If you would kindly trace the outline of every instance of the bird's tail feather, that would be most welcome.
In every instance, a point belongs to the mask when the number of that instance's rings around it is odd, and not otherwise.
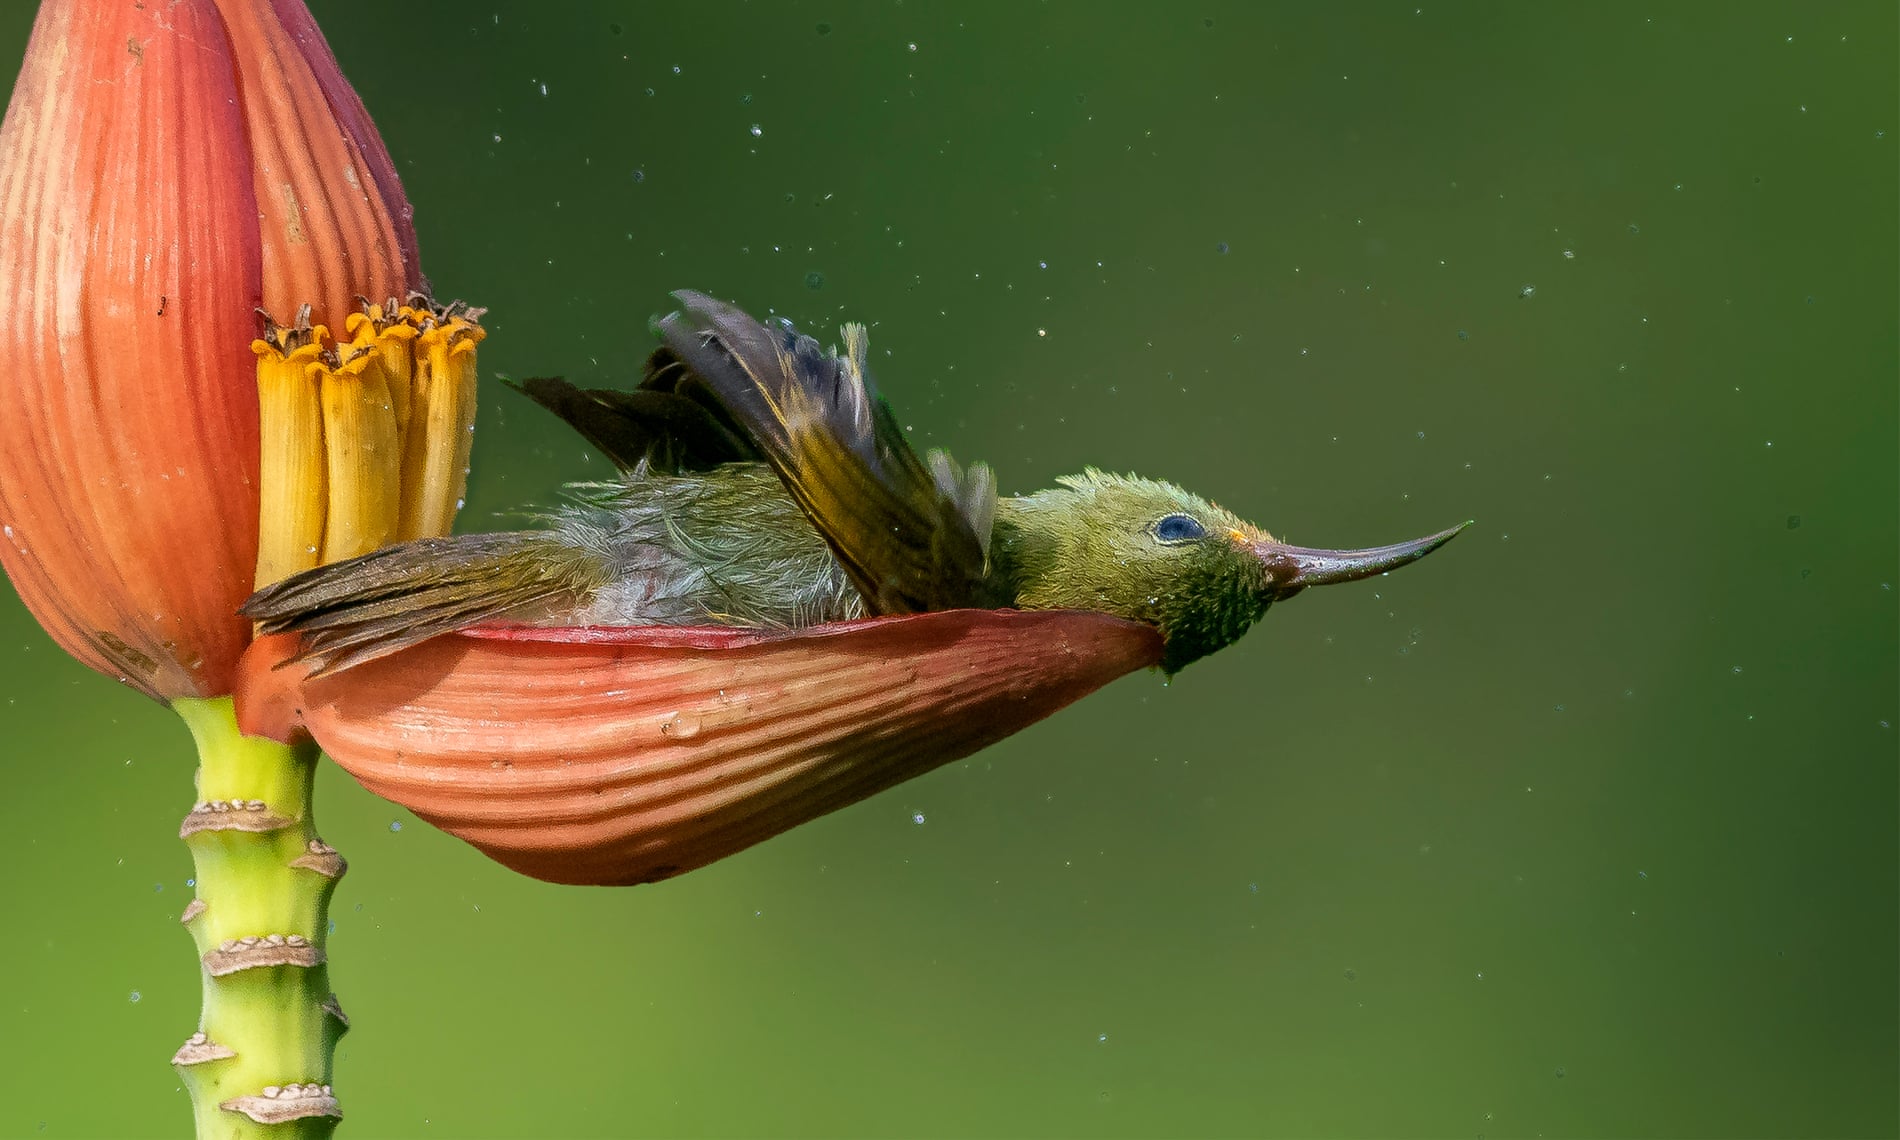
[[[706,471],[725,463],[760,460],[760,455],[731,416],[664,345],[648,361],[646,379],[635,390],[582,389],[558,377],[530,378],[519,383],[504,381],[565,421],[624,473],[644,464],[666,474]]]
[[[304,635],[299,651],[287,660],[306,663],[314,676],[346,669],[457,629],[499,619],[528,617],[552,603],[572,602],[589,587],[585,556],[543,533],[513,532],[423,539],[383,548],[360,557],[307,570],[256,592],[240,609],[240,614],[258,623],[260,633],[296,632]]]

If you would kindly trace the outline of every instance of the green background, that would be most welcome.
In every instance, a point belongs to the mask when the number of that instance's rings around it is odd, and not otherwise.
[[[1380,544],[1475,517],[1472,532],[1415,569],[1278,606],[1257,633],[1173,682],[1138,674],[986,752],[682,879],[632,890],[553,888],[516,877],[325,768],[319,786],[322,831],[352,862],[334,905],[333,976],[354,1024],[338,1059],[348,1135],[1893,1136],[1897,1101],[1897,343],[1896,12],[1893,5],[1560,5],[618,4],[499,0],[468,7],[311,0],[399,162],[437,293],[492,307],[467,530],[606,467],[494,378],[556,372],[594,384],[632,381],[666,290],[691,285],[821,327],[867,319],[883,388],[920,439],[994,462],[1006,490],[1029,490],[1088,463],[1172,478],[1303,544]],[[8,934],[0,942],[0,1135],[182,1134],[189,1108],[165,1059],[195,1024],[197,968],[175,916],[191,894],[175,824],[191,800],[189,740],[173,716],[64,659],[8,593],[0,608],[0,729],[11,778],[0,804]],[[12,3],[0,18],[0,59],[19,58],[31,13]]]

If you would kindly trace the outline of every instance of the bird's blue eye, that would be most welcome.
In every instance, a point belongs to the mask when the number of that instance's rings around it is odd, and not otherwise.
[[[1164,543],[1173,543],[1189,541],[1204,538],[1206,534],[1205,529],[1199,521],[1187,514],[1173,514],[1162,517],[1154,526],[1154,534],[1157,540]]]

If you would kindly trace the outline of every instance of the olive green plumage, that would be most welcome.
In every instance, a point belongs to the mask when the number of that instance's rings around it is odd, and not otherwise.
[[[771,327],[705,295],[681,292],[682,310],[654,322],[662,343],[633,392],[584,391],[557,379],[529,380],[520,390],[564,419],[621,469],[617,481],[576,485],[537,530],[418,541],[300,574],[256,593],[242,610],[266,632],[303,632],[302,658],[319,672],[343,669],[446,632],[486,622],[571,626],[716,624],[792,628],[865,616],[965,607],[1093,610],[1152,625],[1164,636],[1164,668],[1171,672],[1241,637],[1274,601],[1313,585],[1367,576],[1419,558],[1457,532],[1367,552],[1312,551],[1285,546],[1233,514],[1172,484],[1090,470],[1034,494],[999,498],[987,465],[960,466],[940,450],[918,457],[867,375],[864,328],[846,325],[844,353],[828,352],[784,322]]]
[[[1164,634],[1165,668],[1171,672],[1237,639],[1264,614],[1271,599],[1265,568],[1242,542],[1258,536],[1258,530],[1225,510],[1171,484],[1088,469],[1083,475],[1060,478],[1057,488],[1003,501],[996,530],[994,572],[1009,585],[1013,606],[1025,609],[1083,609],[1109,613],[1155,626]],[[1189,537],[1169,539],[1157,533],[1162,520],[1192,520]]]

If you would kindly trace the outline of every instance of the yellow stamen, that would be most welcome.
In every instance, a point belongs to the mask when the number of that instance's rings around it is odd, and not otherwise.
[[[384,306],[371,305],[364,313],[352,314],[346,322],[353,351],[374,351],[381,356],[390,394],[399,440],[405,435],[409,423],[414,371],[414,342],[419,330],[407,316],[417,312],[406,307],[386,318]]]
[[[412,305],[369,305],[346,321],[347,340],[331,343],[327,328],[309,326],[305,315],[290,329],[269,323],[265,337],[255,341],[262,438],[260,541],[256,580],[259,588],[316,565],[364,554],[392,541],[447,535],[464,495],[475,411],[475,348],[486,334],[475,321],[480,311],[438,307],[419,297]]]
[[[400,498],[401,452],[391,392],[380,352],[363,352],[334,369],[324,368],[321,382],[325,449],[328,457],[329,493],[321,561],[328,563],[364,554],[390,542],[396,534]]]
[[[403,501],[399,526],[400,540],[446,535],[464,498],[476,403],[475,349],[486,332],[462,316],[450,316],[424,326],[415,344],[415,366],[410,425],[404,444],[402,472]]]
[[[259,588],[316,565],[324,530],[327,496],[327,469],[323,446],[323,418],[317,385],[309,374],[316,367],[326,331],[320,326],[303,333],[273,328],[271,338],[253,341],[252,349],[257,356],[261,443],[259,545],[255,581]]]

